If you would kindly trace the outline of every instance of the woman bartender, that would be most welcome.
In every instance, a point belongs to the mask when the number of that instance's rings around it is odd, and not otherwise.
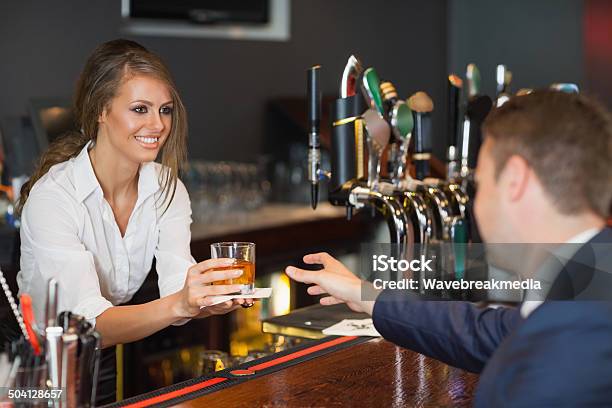
[[[187,129],[186,112],[168,70],[159,57],[133,41],[115,40],[99,45],[87,61],[78,82],[75,97],[75,113],[80,130],[55,141],[43,155],[35,172],[21,192],[21,270],[17,277],[20,291],[32,295],[37,321],[43,321],[48,279],[55,278],[59,283],[59,310],[69,310],[90,320],[101,335],[104,347],[139,340],[172,324],[180,324],[191,318],[227,313],[240,305],[249,306],[251,301],[241,299],[203,308],[211,303],[210,296],[239,291],[239,285],[210,285],[214,281],[240,276],[240,271],[210,271],[211,268],[231,265],[231,259],[211,259],[197,264],[190,254],[190,233],[191,213],[189,197],[183,184],[177,177],[180,165],[185,162]],[[160,298],[145,304],[123,306],[140,287],[151,268],[153,256],[156,260]]]

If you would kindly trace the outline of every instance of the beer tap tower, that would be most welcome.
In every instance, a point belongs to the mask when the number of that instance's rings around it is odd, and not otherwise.
[[[467,76],[468,99],[462,116],[460,102],[463,83],[459,77],[452,75],[448,78],[449,103],[448,150],[448,176],[446,180],[431,179],[428,168],[431,145],[431,114],[433,103],[427,94],[419,91],[405,102],[400,99],[391,81],[381,82],[374,68],[365,69],[357,57],[351,55],[343,71],[340,87],[340,97],[332,103],[331,172],[321,170],[319,137],[320,129],[321,94],[319,90],[321,66],[314,66],[308,72],[309,168],[313,208],[317,206],[319,181],[329,179],[329,200],[333,205],[346,207],[348,220],[356,209],[368,208],[383,215],[389,227],[392,243],[397,243],[401,254],[406,254],[410,244],[446,241],[455,241],[458,236],[471,236],[464,232],[473,225],[470,206],[473,193],[472,174],[481,137],[479,128],[492,106],[491,98],[480,94],[480,73],[474,64],[468,65]],[[380,180],[381,154],[391,144],[388,166],[390,180]],[[417,170],[417,176],[414,180],[406,170],[406,160],[411,139],[414,140],[413,160]],[[500,93],[508,92],[509,76],[504,66],[504,82],[499,84]]]
[[[331,173],[327,174],[320,167],[319,140],[319,128],[315,119],[320,116],[311,112],[320,112],[320,101],[319,80],[320,66],[314,66],[308,72],[308,95],[310,142],[309,164],[313,207],[318,199],[318,183],[322,178],[329,177],[329,199],[332,204],[346,207],[348,220],[352,217],[353,210],[368,207],[373,208],[385,218],[390,231],[390,242],[397,245],[396,250],[400,257],[405,255],[412,236],[409,232],[411,224],[400,202],[393,197],[378,190],[378,177],[377,173],[380,154],[387,144],[390,136],[390,131],[377,111],[368,110],[358,89],[359,78],[362,73],[361,62],[355,57],[351,55],[344,70],[341,81],[340,98],[335,101],[332,107]],[[364,138],[367,138],[370,159],[368,161],[369,173],[365,181],[364,156]],[[371,80],[376,79],[370,75]]]
[[[395,197],[399,199],[413,226],[414,242],[420,244],[426,244],[431,240],[433,233],[433,215],[430,208],[421,195],[416,193],[415,181],[410,178],[406,169],[406,165],[411,138],[414,127],[413,113],[405,102],[400,99],[395,88],[391,82],[382,82],[380,87],[386,107],[386,111],[393,131],[393,143],[391,147],[388,167],[391,180],[391,188]]]

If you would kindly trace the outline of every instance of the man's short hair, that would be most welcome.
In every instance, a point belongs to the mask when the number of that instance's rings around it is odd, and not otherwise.
[[[483,125],[483,135],[495,141],[492,151],[496,174],[499,175],[512,155],[518,155],[526,160],[540,180],[545,190],[561,213],[574,214],[590,210],[604,218],[608,218],[612,212],[612,120],[609,114],[601,105],[582,95],[546,90],[512,98],[501,107],[491,111]]]

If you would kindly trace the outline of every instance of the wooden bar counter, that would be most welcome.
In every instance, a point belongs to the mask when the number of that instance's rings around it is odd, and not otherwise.
[[[266,406],[311,407],[354,406],[367,407],[371,406],[384,407],[398,406],[417,407],[469,407],[479,376],[452,367],[414,352],[400,348],[382,339],[374,339],[369,341],[327,354],[233,386],[182,403],[177,406],[198,408],[221,407],[262,407]]]

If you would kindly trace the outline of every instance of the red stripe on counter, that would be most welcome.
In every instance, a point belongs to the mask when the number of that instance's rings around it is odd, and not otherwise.
[[[125,406],[131,408],[141,408],[146,407],[185,395],[202,389],[222,382],[228,380],[227,378],[217,377],[203,382],[174,391],[155,397],[154,397],[141,401]]]
[[[286,355],[263,363],[248,367],[248,369],[256,371],[268,368],[312,353],[340,344],[353,340],[357,338],[357,336],[345,336],[323,343]]]
[[[341,337],[282,356],[272,360],[249,367],[246,369],[254,371],[264,370],[295,359],[351,341],[357,339],[357,335]],[[223,377],[217,377],[205,381],[157,396],[153,397],[124,406],[126,408],[143,408],[168,401],[203,389],[221,383],[230,379]]]

